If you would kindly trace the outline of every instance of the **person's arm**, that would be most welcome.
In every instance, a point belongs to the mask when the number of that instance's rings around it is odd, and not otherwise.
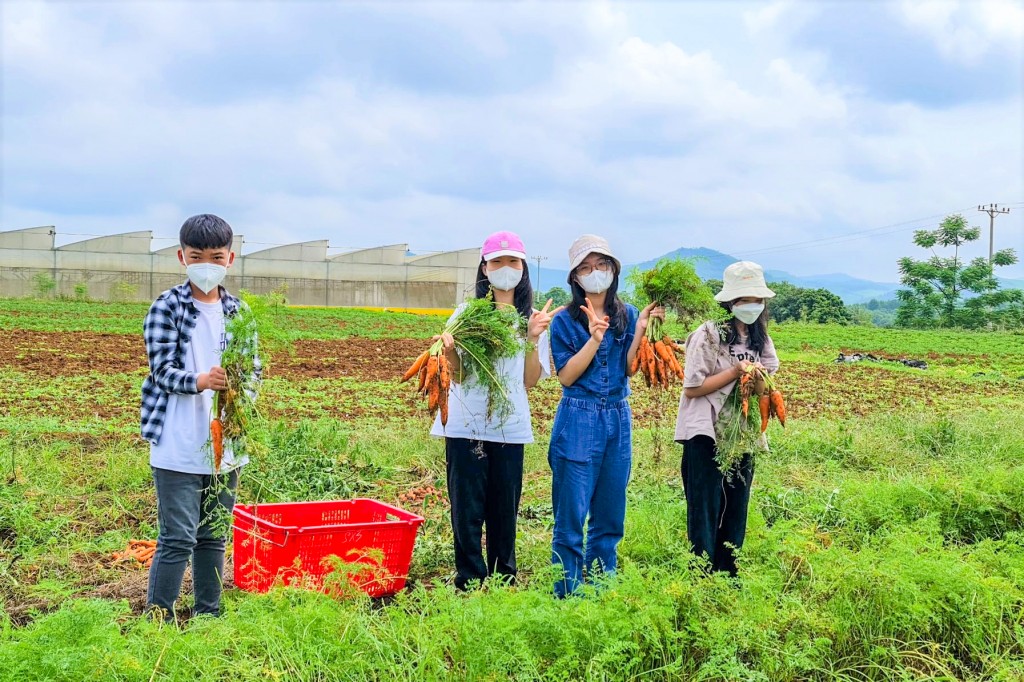
[[[631,376],[635,373],[629,371],[632,366],[642,340],[646,333],[651,317],[665,320],[665,308],[658,306],[657,302],[652,302],[640,312],[637,320],[633,339],[627,354],[627,360],[626,364],[627,376]]]
[[[166,393],[187,394],[196,394],[208,388],[215,388],[223,378],[224,385],[219,388],[226,388],[226,375],[221,368],[214,368],[208,373],[195,373],[184,370],[177,358],[178,330],[174,323],[172,303],[166,298],[159,298],[154,302],[144,320],[143,333],[151,374],[155,384]]]
[[[547,355],[547,344],[541,344],[541,340],[546,336],[547,331],[554,316],[564,309],[564,306],[560,306],[553,311],[548,312],[553,300],[549,299],[541,311],[534,311],[528,323],[527,341],[529,345],[526,354],[524,366],[524,384],[527,389],[534,387],[545,373],[543,363],[549,362]]]
[[[462,382],[464,378],[461,357],[455,345],[453,336],[447,332],[442,334],[433,336],[431,340],[432,343],[440,339],[442,342],[442,351],[448,363],[452,382],[458,384]],[[456,308],[448,320],[448,324],[455,320],[460,313],[465,309],[466,305],[464,302]]]
[[[572,386],[587,370],[595,356],[609,327],[609,317],[598,318],[590,306],[589,301],[580,308],[587,316],[589,321],[588,328],[591,336],[587,341],[558,371],[558,377],[561,384],[566,387]],[[557,335],[553,334],[552,339],[553,348],[558,349],[556,342]]]
[[[731,383],[738,380],[749,365],[752,365],[749,361],[743,360],[729,368],[710,376],[706,377],[700,386],[684,388],[684,393],[687,398],[695,398],[704,396],[720,390]]]
[[[685,351],[684,378],[684,397],[691,399],[702,397],[724,388],[738,379],[743,369],[751,363],[742,361],[724,370],[717,371],[719,353],[722,352],[720,338],[714,323],[707,322],[687,338]]]
[[[762,365],[769,374],[773,374],[777,372],[780,366],[780,362],[772,339],[769,336],[766,340],[765,345],[760,355],[760,361]]]

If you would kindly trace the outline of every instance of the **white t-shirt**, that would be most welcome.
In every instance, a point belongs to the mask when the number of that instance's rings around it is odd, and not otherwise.
[[[158,444],[151,446],[150,466],[183,473],[208,474],[212,473],[212,454],[207,445],[210,433],[214,391],[207,390],[197,394],[170,394],[163,430]],[[222,302],[208,303],[193,301],[199,314],[184,360],[184,371],[203,373],[220,364],[221,353],[226,339]],[[226,444],[220,473],[226,472],[247,463],[247,458],[235,461],[230,445]]]
[[[496,415],[487,419],[487,391],[473,378],[463,383],[452,383],[449,392],[449,414],[446,427],[441,425],[439,413],[430,434],[437,437],[462,438],[512,444],[525,444],[533,442],[531,415],[524,381],[525,353],[512,358],[500,360],[495,370],[504,377],[509,390],[513,411],[501,424]],[[541,379],[551,376],[549,336],[546,330],[537,341],[537,350],[541,365]],[[461,305],[452,315],[452,320],[463,310]]]

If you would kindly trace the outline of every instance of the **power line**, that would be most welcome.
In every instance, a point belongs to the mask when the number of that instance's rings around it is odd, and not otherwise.
[[[783,252],[819,246],[829,246],[868,237],[899,232],[920,227],[922,223],[947,216],[951,213],[960,213],[968,210],[972,207],[896,223],[874,228],[837,235],[766,247],[761,249],[756,249],[738,252],[733,255],[749,256]]]

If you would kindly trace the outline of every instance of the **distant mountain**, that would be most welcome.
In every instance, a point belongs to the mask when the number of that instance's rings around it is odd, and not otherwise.
[[[837,273],[803,276],[777,270],[768,270],[765,277],[769,282],[786,281],[797,286],[809,288],[825,288],[841,297],[847,303],[865,303],[872,299],[884,300],[894,298],[899,285],[895,283],[875,282],[854,277],[841,273]],[[689,248],[683,247],[651,260],[636,264],[623,264],[627,272],[633,267],[637,266],[643,269],[651,267],[659,260],[666,257],[694,258],[696,272],[704,279],[720,279],[724,268],[739,259],[727,254],[708,248]],[[566,287],[567,271],[547,268],[542,268],[540,274],[540,287],[546,290],[554,286]],[[532,273],[535,287],[537,287],[537,276],[535,267]]]
[[[842,273],[834,273],[802,276],[778,270],[768,270],[765,277],[769,282],[786,281],[796,286],[808,288],[824,288],[838,295],[846,304],[865,303],[871,300],[893,300],[900,285],[892,282],[877,282],[858,278]],[[627,273],[632,267],[649,268],[662,258],[669,257],[691,258],[695,260],[695,268],[699,276],[705,279],[720,279],[725,268],[738,259],[727,254],[708,248],[690,248],[682,247],[655,259],[636,264],[623,264]],[[566,287],[567,271],[542,267],[540,275],[540,287],[546,290],[554,286]],[[1001,287],[1024,289],[1024,280],[1000,279]],[[534,268],[531,272],[535,289],[537,286],[537,275]]]

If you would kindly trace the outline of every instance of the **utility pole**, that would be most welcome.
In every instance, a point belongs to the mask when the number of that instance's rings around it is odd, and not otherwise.
[[[978,210],[987,213],[990,217],[990,229],[989,260],[991,270],[993,265],[994,243],[994,222],[996,215],[1007,214],[1010,212],[1010,208],[999,208],[997,204],[990,204],[986,207],[979,204]]]
[[[538,295],[539,297],[542,291],[541,286],[541,262],[548,259],[546,256],[541,256],[532,256],[531,259],[537,261],[537,291],[535,294],[535,299],[539,300]]]

